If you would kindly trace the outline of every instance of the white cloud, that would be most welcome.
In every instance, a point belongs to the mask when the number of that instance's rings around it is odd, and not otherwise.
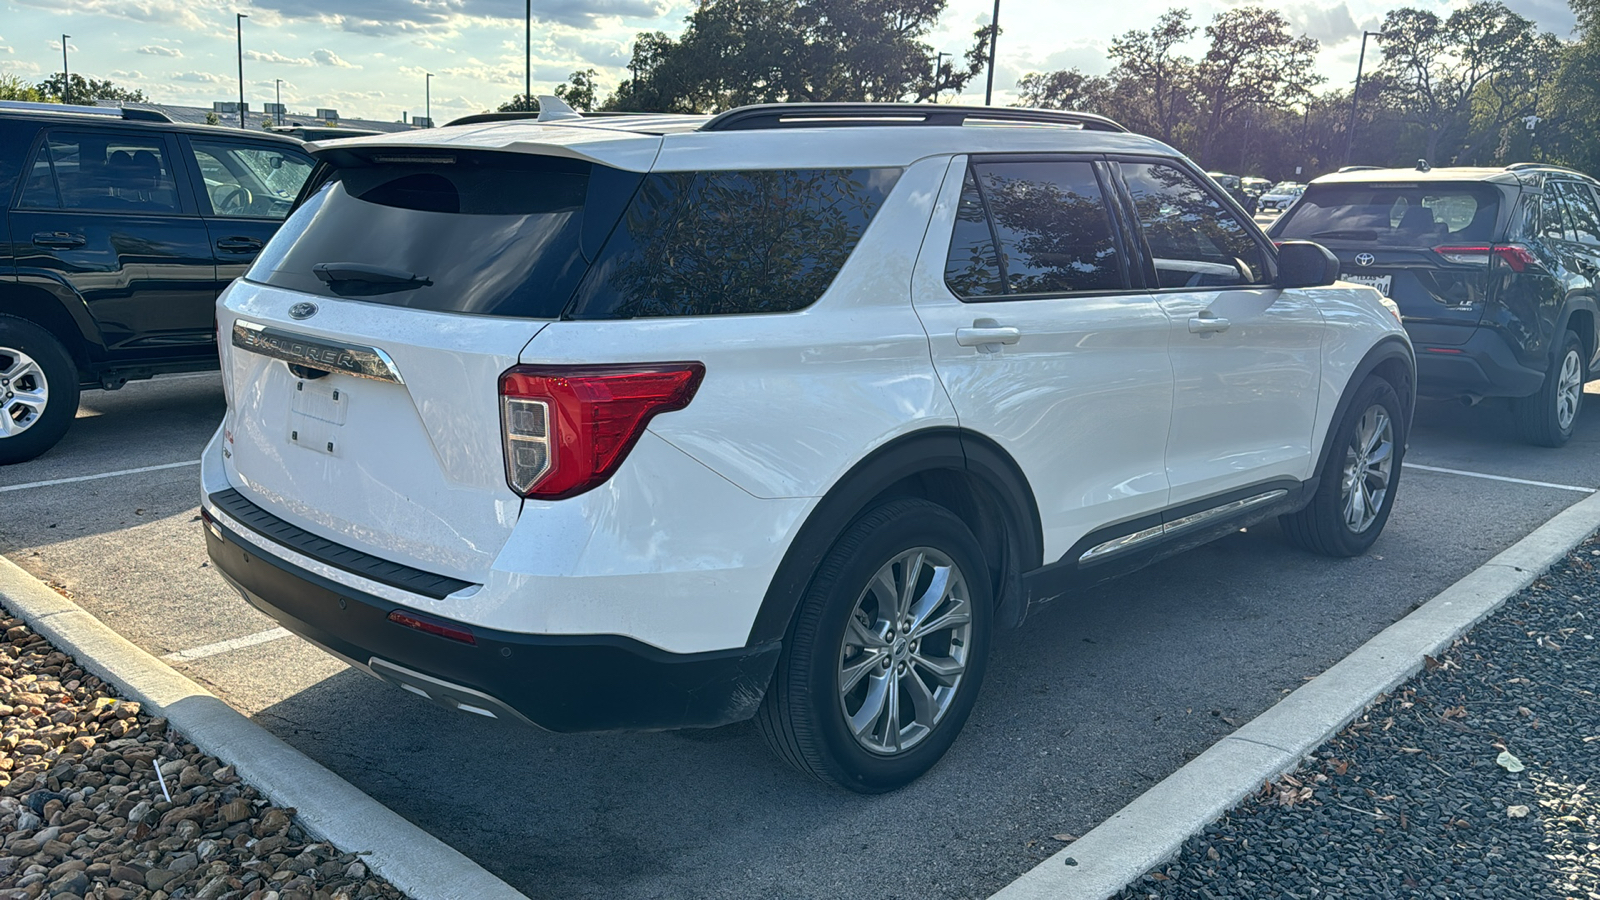
[[[195,71],[172,74],[171,79],[177,81],[206,84],[218,84],[229,83],[231,80],[212,73]]]
[[[244,50],[244,57],[250,60],[272,64],[308,67],[316,64],[309,58],[303,57],[288,57],[276,51],[263,52],[254,50]]]
[[[311,57],[318,65],[340,68],[360,68],[360,66],[350,63],[338,56],[334,51],[327,49],[316,49],[311,52]]]
[[[144,54],[167,57],[182,57],[183,53],[180,49],[157,45],[147,45],[139,47],[137,52]]]
[[[143,22],[165,29],[176,27],[187,30],[204,30],[207,26],[206,18],[216,18],[224,15],[223,11],[214,0],[75,0],[70,5],[70,11],[84,14],[90,18],[113,17]],[[15,4],[45,9],[55,14],[62,12],[62,3],[58,0],[12,0]]]

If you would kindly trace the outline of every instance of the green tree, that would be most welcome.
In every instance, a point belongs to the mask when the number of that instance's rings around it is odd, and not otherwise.
[[[41,102],[46,99],[34,86],[26,82],[22,77],[8,73],[0,73],[0,100],[6,100],[36,102]]]
[[[1106,105],[1112,86],[1111,81],[1104,77],[1087,75],[1075,67],[1071,69],[1042,74],[1030,72],[1018,81],[1019,106],[1037,108],[1089,111],[1098,111]]]
[[[1450,146],[1449,161],[1460,160],[1469,149],[1475,109],[1491,117],[1491,121],[1479,121],[1478,128],[1497,132],[1514,118],[1531,113],[1531,106],[1520,97],[1554,76],[1534,57],[1553,51],[1554,38],[1541,39],[1531,22],[1496,0],[1479,0],[1442,18],[1434,11],[1405,7],[1388,12],[1383,26],[1381,74],[1387,100],[1424,133],[1423,158],[1439,162],[1443,146]],[[1518,101],[1494,104],[1495,94]]]
[[[1181,126],[1193,116],[1195,61],[1178,53],[1178,48],[1192,38],[1197,29],[1189,24],[1188,8],[1175,8],[1163,13],[1148,31],[1130,30],[1112,41],[1108,55],[1116,64],[1110,77],[1116,86],[1114,103],[1129,125],[1171,143],[1178,137]]]
[[[537,112],[540,107],[536,98],[525,94],[518,94],[508,101],[499,105],[497,112]]]
[[[628,77],[606,101],[605,108],[676,112],[706,112],[757,102],[928,100],[938,93],[958,91],[986,66],[989,28],[978,29],[964,67],[946,66],[934,72],[935,52],[921,39],[936,23],[946,0],[703,0],[688,17],[686,30],[676,40],[660,32],[640,34],[635,43]]]
[[[595,82],[597,71],[592,68],[571,72],[568,80],[555,88],[554,95],[576,110],[587,112],[595,108],[597,96]]]
[[[79,104],[90,104],[97,100],[117,100],[131,102],[147,102],[147,98],[141,90],[117,87],[112,81],[89,78],[77,73],[72,73],[69,85],[60,73],[55,73],[35,86],[38,93],[47,99],[59,102],[71,102]],[[69,89],[63,93],[64,85]]]
[[[1288,20],[1275,9],[1247,6],[1220,12],[1204,30],[1211,44],[1195,71],[1195,89],[1205,104],[1206,116],[1202,125],[1199,156],[1207,166],[1219,164],[1221,154],[1212,153],[1226,129],[1248,110],[1253,117],[1262,108],[1283,108],[1307,102],[1313,95],[1312,89],[1324,79],[1313,71],[1319,44],[1314,38],[1292,35]]]

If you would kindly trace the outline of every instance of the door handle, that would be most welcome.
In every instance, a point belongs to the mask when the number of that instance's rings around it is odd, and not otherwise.
[[[1189,319],[1188,326],[1189,333],[1203,335],[1225,332],[1232,325],[1228,319],[1216,316],[1208,311],[1202,311],[1201,313]]]
[[[34,245],[50,249],[74,249],[84,246],[87,242],[86,236],[65,232],[40,232],[33,235],[32,240]]]
[[[956,340],[959,346],[976,348],[983,353],[998,353],[1002,345],[1012,345],[1020,342],[1021,332],[1017,327],[1000,326],[996,320],[984,318],[976,320],[971,327],[963,327],[956,329]]]
[[[265,243],[258,239],[246,237],[231,237],[218,240],[216,245],[218,249],[227,252],[255,252],[261,250]]]

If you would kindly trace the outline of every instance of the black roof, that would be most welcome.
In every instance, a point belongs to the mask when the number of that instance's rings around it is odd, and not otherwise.
[[[130,106],[120,108],[112,107],[85,107],[0,101],[0,117],[46,121],[85,127],[113,125],[120,127],[130,126],[164,132],[180,132],[217,137],[230,137],[230,130],[218,126],[189,124],[174,122],[159,110]],[[264,131],[232,129],[231,134],[279,142],[289,146],[300,146],[303,142],[291,137]]]

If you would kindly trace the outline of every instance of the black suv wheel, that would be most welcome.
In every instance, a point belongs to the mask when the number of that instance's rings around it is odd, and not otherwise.
[[[1582,404],[1587,373],[1582,343],[1577,334],[1569,330],[1565,332],[1539,391],[1529,397],[1513,399],[1513,411],[1518,431],[1525,440],[1540,446],[1561,447],[1572,437]]]
[[[887,502],[864,515],[843,534],[824,559],[804,597],[756,722],[770,745],[786,761],[821,780],[862,793],[880,793],[903,786],[930,769],[949,749],[971,710],[984,673],[992,619],[992,598],[981,548],[965,524],[945,508],[921,499]]]
[[[60,440],[75,417],[79,398],[78,369],[60,341],[34,323],[8,316],[0,316],[0,464],[22,462],[39,456]]]

